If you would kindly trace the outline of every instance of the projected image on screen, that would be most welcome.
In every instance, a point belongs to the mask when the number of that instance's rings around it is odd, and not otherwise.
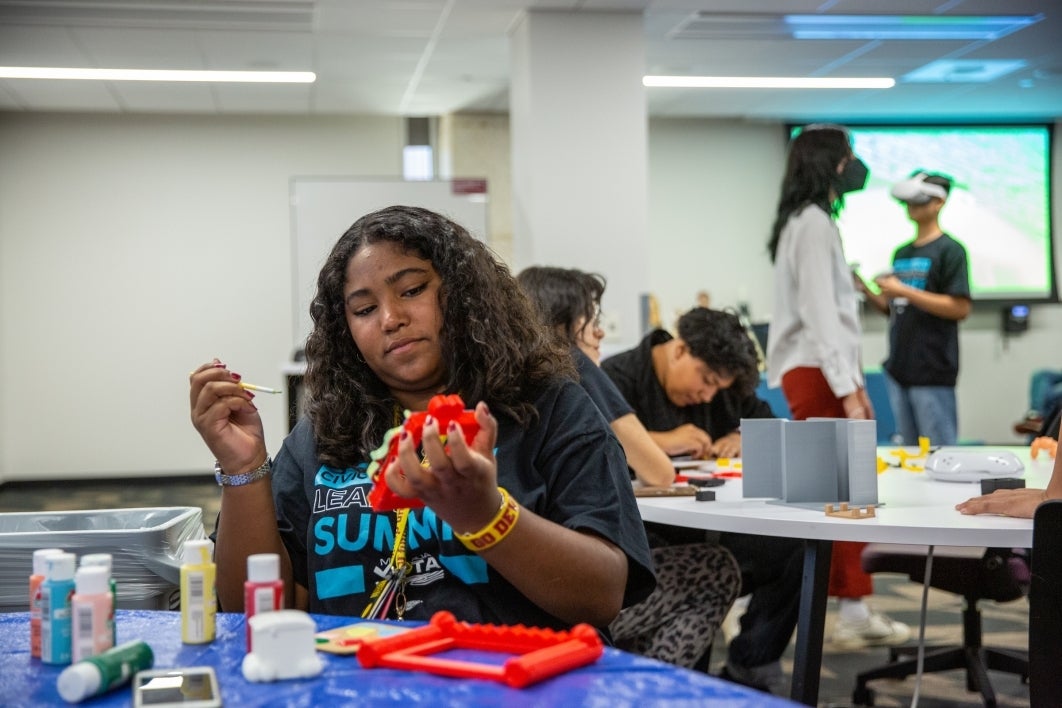
[[[887,127],[850,126],[855,151],[871,170],[865,190],[847,195],[845,208],[838,222],[847,258],[867,281],[890,267],[893,250],[914,238],[915,228],[902,204],[889,196],[890,186],[920,169],[950,176],[954,183],[940,217],[940,226],[968,249],[972,297],[976,300],[1009,300],[1032,301],[1050,299],[1054,294],[1054,275],[1050,223],[1050,134],[1047,126],[954,126],[932,127],[891,126]]]

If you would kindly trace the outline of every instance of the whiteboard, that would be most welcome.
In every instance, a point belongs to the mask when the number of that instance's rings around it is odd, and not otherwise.
[[[429,181],[405,181],[401,179],[373,179],[349,177],[294,177],[291,182],[291,199],[293,279],[293,347],[302,348],[313,327],[308,308],[315,293],[319,271],[333,246],[357,219],[371,212],[393,205],[419,206],[435,211],[446,216],[464,227],[475,237],[485,242],[487,234],[487,194],[482,191],[467,193],[469,184],[486,183],[482,180]]]

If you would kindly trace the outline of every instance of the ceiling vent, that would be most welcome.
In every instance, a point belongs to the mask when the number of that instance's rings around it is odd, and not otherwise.
[[[314,28],[314,0],[207,0],[200,2],[133,0],[0,0],[0,25],[49,25],[83,27],[115,27],[157,29],[222,30],[312,32]]]
[[[784,21],[784,15],[764,14],[730,14],[701,11],[692,14],[683,19],[668,35],[669,39],[767,39],[788,37],[792,34]]]

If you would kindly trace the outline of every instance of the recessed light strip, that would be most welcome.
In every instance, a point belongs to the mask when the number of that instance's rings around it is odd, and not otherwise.
[[[648,75],[643,77],[643,85],[647,87],[700,88],[809,89],[884,89],[891,88],[896,84],[893,78],[820,78],[798,77],[737,77],[715,76],[658,76]]]
[[[282,71],[211,71],[116,69],[64,68],[42,67],[0,67],[0,78],[126,81],[196,82],[275,83],[314,83],[317,76],[312,72]]]

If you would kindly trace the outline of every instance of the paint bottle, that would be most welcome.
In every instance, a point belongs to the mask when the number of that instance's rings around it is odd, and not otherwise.
[[[108,582],[111,604],[108,620],[112,638],[111,643],[113,647],[117,645],[115,613],[117,608],[117,598],[118,598],[116,581],[113,575],[113,562],[111,553],[98,553],[94,554],[88,554],[80,557],[80,567],[97,566],[105,567],[108,575]]]
[[[53,548],[34,550],[32,557],[32,570],[29,579],[30,636],[30,650],[31,658],[41,658],[41,626],[40,587],[46,577],[46,565],[45,560],[48,555],[62,553],[62,549]]]
[[[257,614],[283,609],[284,582],[280,578],[280,560],[278,554],[266,553],[250,555],[247,559],[247,579],[244,585],[244,599],[246,626],[246,649],[251,652],[251,629],[249,621],[251,617]]]
[[[189,644],[200,644],[212,642],[215,638],[215,620],[216,606],[215,583],[215,565],[212,560],[212,542],[206,539],[185,541],[183,548],[183,564],[180,569],[180,596],[182,642]]]
[[[111,594],[109,590],[109,573],[104,566],[83,566],[75,572],[75,592],[71,599],[72,627],[71,641],[72,645],[71,660],[75,662],[102,653],[114,646],[111,626],[108,621],[111,611]]]
[[[139,639],[112,648],[100,654],[85,659],[68,667],[61,672],[57,680],[57,691],[66,702],[75,703],[90,697],[102,694],[126,683],[139,671],[153,668],[154,656],[151,647]]]
[[[58,665],[69,664],[71,660],[71,597],[75,591],[74,576],[76,557],[73,553],[60,553],[46,556],[46,576],[41,585],[41,658],[43,663]]]

